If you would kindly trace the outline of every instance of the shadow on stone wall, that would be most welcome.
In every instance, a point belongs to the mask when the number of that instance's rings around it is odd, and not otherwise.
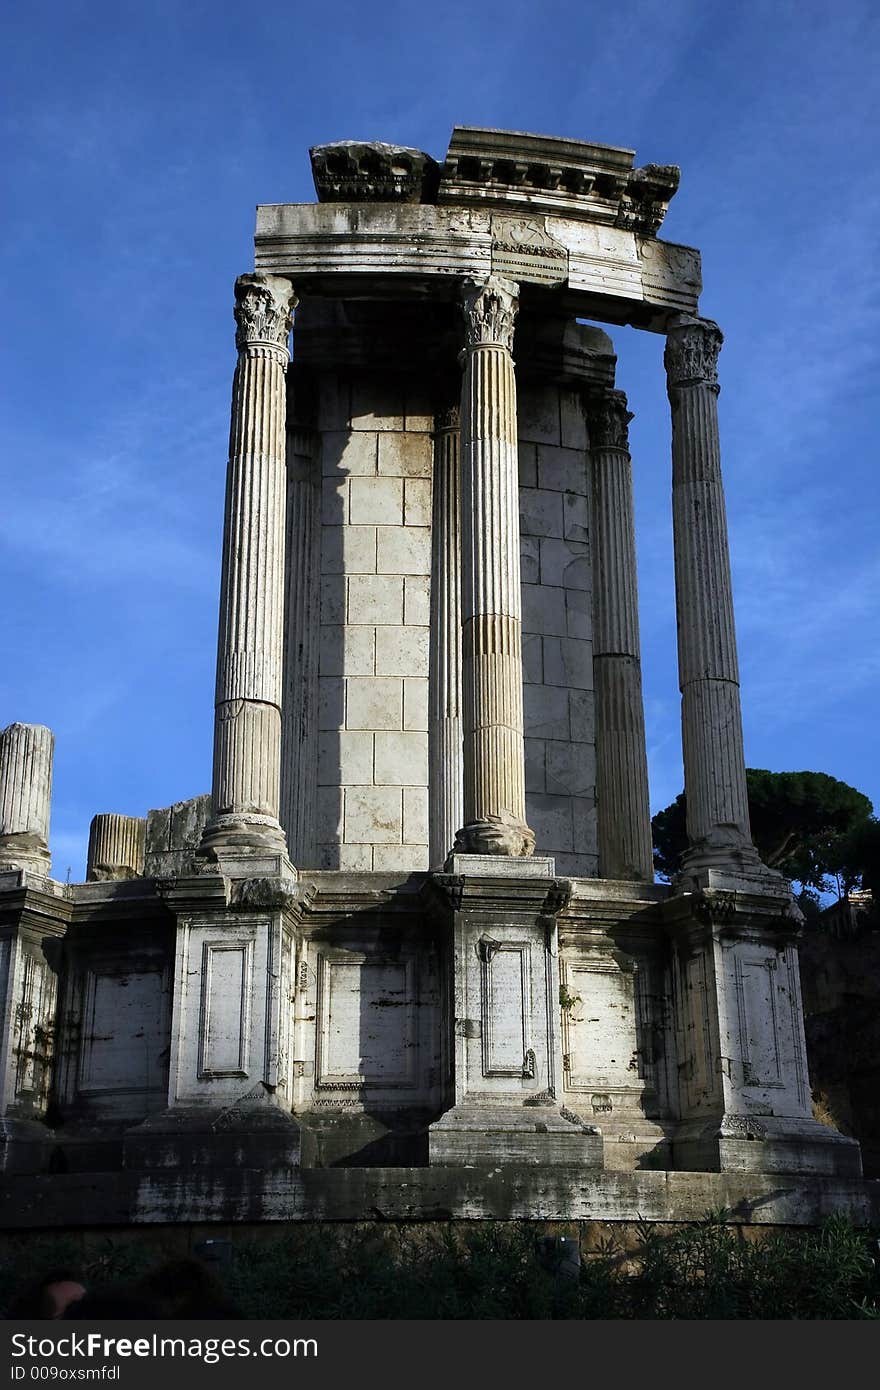
[[[801,975],[809,1068],[816,1118],[861,1141],[864,1176],[880,1177],[880,930],[865,930],[845,940],[821,931],[807,929],[800,947]]]

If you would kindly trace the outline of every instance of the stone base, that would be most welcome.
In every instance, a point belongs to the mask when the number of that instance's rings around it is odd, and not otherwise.
[[[34,1174],[46,1172],[50,1165],[50,1158],[55,1142],[55,1135],[47,1125],[39,1121],[12,1117],[0,1118],[0,1173]]]
[[[252,814],[230,815],[219,816],[209,821],[204,830],[198,854],[206,859],[224,863],[242,857],[246,860],[251,856],[279,857],[286,863],[288,855],[285,834],[279,822],[273,817]]]
[[[880,1183],[856,1179],[744,1173],[608,1172],[596,1167],[530,1164],[483,1168],[470,1165],[421,1168],[360,1167],[262,1171],[254,1169],[127,1170],[95,1174],[10,1175],[0,1186],[0,1228],[8,1232],[217,1222],[227,1224],[270,1222],[369,1222],[529,1221],[626,1223],[702,1221],[708,1213],[723,1210],[731,1226],[811,1225],[838,1211],[860,1226],[880,1224]]]
[[[529,1164],[552,1165],[560,1164],[599,1168],[603,1167],[603,1143],[601,1134],[571,1113],[552,1104],[546,1106],[468,1104],[453,1107],[429,1128],[429,1162],[432,1166]]]
[[[123,1142],[123,1164],[126,1169],[157,1170],[203,1168],[216,1170],[242,1168],[264,1170],[299,1168],[301,1152],[301,1130],[296,1118],[273,1102],[246,1098],[227,1107],[172,1107],[126,1132]]]
[[[494,878],[544,878],[551,879],[555,877],[555,859],[548,856],[535,856],[525,857],[452,852],[447,859],[443,872],[454,875]]]
[[[721,1121],[692,1120],[683,1122],[676,1130],[672,1147],[674,1164],[677,1170],[688,1172],[713,1172],[734,1171],[765,1174],[782,1173],[858,1178],[862,1172],[860,1147],[857,1141],[813,1120],[728,1115]]]
[[[609,1171],[666,1170],[672,1166],[672,1140],[673,1126],[669,1124],[662,1125],[641,1115],[623,1115],[615,1116],[611,1122],[605,1122],[605,1117],[597,1116],[597,1127],[602,1134],[605,1169]]]

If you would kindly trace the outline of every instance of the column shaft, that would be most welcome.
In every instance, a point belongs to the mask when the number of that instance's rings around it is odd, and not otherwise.
[[[212,819],[205,832],[203,847],[233,846],[263,848],[282,853],[286,847],[279,821],[280,752],[284,607],[285,477],[285,372],[288,359],[287,343],[294,297],[287,279],[258,274],[242,276],[236,283],[236,315],[239,358],[234,379],[224,533],[217,675]]]
[[[0,867],[28,868],[47,876],[51,867],[48,844],[52,781],[54,735],[46,726],[13,723],[0,732]]]
[[[315,470],[315,435],[311,429],[298,428],[288,432],[287,485],[287,590],[285,614],[283,715],[282,719],[281,820],[287,835],[290,857],[298,866],[313,866],[317,863],[316,826],[318,741],[317,695],[320,571],[320,479]]]
[[[653,869],[640,653],[636,558],[631,466],[627,428],[630,417],[623,392],[607,391],[588,402],[592,473],[593,663],[596,693],[596,733],[599,872],[603,878],[652,881]]]
[[[88,882],[125,880],[141,876],[144,870],[146,819],[116,814],[100,814],[93,817],[90,828],[86,876]]]
[[[435,432],[433,492],[429,712],[429,861],[432,867],[441,867],[450,851],[463,818],[461,566],[460,413],[457,405],[436,418]]]
[[[525,785],[523,728],[516,390],[511,350],[517,303],[516,286],[496,276],[483,284],[468,286],[465,295],[467,342],[462,393],[462,654],[464,749],[464,831],[457,841],[457,849],[484,853],[531,854],[535,839],[525,822]]]
[[[682,315],[671,321],[665,358],[672,415],[673,509],[679,673],[682,702],[682,735],[689,849],[684,863],[723,867],[757,859],[750,837],[738,671],[726,518],[721,472],[717,412],[717,358],[723,339],[716,323]]]

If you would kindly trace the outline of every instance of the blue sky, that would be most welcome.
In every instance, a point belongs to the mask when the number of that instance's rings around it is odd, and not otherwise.
[[[880,117],[880,10],[874,1],[549,0],[545,3],[311,5],[273,0],[250,6],[206,2],[33,0],[5,15],[1,246],[5,270],[0,528],[0,721],[47,722],[57,733],[52,839],[56,877],[82,877],[89,820],[99,810],[136,814],[209,789],[219,557],[233,346],[232,280],[251,266],[254,205],[313,199],[307,147],[339,138],[375,138],[417,146],[442,158],[454,123],[532,130],[635,148],[637,162],[679,163],[683,177],[661,235],[702,249],[705,287],[701,310],[723,326],[720,411],[743,685],[747,762],[775,769],[817,768],[854,784],[880,806],[880,747],[876,738],[880,599],[876,419],[880,316],[876,262],[880,199],[876,146]],[[653,810],[681,790],[671,541],[669,431],[660,338],[615,328],[619,384],[630,396],[640,564],[643,658]]]

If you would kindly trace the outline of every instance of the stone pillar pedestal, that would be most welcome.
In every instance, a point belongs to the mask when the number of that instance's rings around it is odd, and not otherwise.
[[[70,918],[71,904],[62,886],[44,877],[31,877],[29,870],[14,864],[10,872],[0,872],[0,1172],[37,1173],[47,1169],[55,1137],[46,1122],[56,1062],[58,978],[61,964],[62,940]]]
[[[654,881],[640,656],[636,558],[631,466],[628,444],[628,423],[631,418],[623,392],[610,390],[588,399],[588,419],[592,476],[593,659],[596,700],[596,733],[599,875],[604,879]]]
[[[463,815],[461,572],[460,412],[457,405],[436,418],[435,429],[433,494],[429,710],[429,860],[433,868],[442,868],[464,819]]]
[[[286,841],[279,819],[285,565],[285,443],[287,343],[295,298],[289,282],[281,277],[250,273],[239,277],[235,285],[238,362],[234,379],[223,549],[217,674],[212,817],[203,836],[202,852],[222,858],[229,854],[270,853],[286,858]]]
[[[51,865],[48,843],[51,800],[54,735],[46,726],[13,723],[0,732],[0,869],[22,869],[44,876],[49,876]]]
[[[114,814],[100,814],[93,817],[90,828],[86,877],[88,882],[125,880],[140,876],[144,873],[146,819]]]
[[[768,877],[751,842],[744,760],[741,709],[726,517],[721,471],[717,411],[717,358],[724,337],[713,321],[678,315],[669,324],[665,361],[672,415],[673,512],[679,672],[682,701],[682,738],[689,847],[682,861],[682,875],[696,886],[707,886],[702,872],[717,869]]]
[[[429,1129],[429,1160],[432,1165],[509,1164],[573,1164],[602,1166],[602,1135],[560,1105],[562,1077],[558,951],[556,917],[568,901],[569,883],[552,878],[552,860],[531,859],[527,868],[510,860],[502,877],[498,859],[481,860],[479,856],[452,855],[450,875],[437,875],[436,883],[446,895],[451,915],[448,1059],[453,1080],[452,1107]]]
[[[516,389],[511,352],[518,301],[516,284],[494,276],[482,284],[467,284],[464,297],[466,340],[461,408],[462,494],[462,601],[464,777],[464,826],[454,847],[460,852],[522,856],[534,851],[534,836],[525,821],[525,776],[523,722]]]
[[[207,1179],[187,1170],[235,1170],[223,1175],[223,1182],[259,1188],[300,1161],[300,1127],[290,1112],[292,1096],[290,1038],[296,883],[277,876],[233,881],[213,873],[172,880],[162,894],[178,920],[169,1073],[168,1108],[127,1132],[124,1142],[124,1166],[139,1169],[182,1169],[182,1182],[202,1183]]]
[[[678,1060],[680,1121],[673,1136],[673,1162],[676,1169],[717,1172],[726,1170],[860,1176],[861,1163],[859,1143],[812,1119],[796,942],[800,917],[784,884],[775,895],[768,889],[712,889],[678,895],[665,903],[663,913],[673,941],[673,992]]]

